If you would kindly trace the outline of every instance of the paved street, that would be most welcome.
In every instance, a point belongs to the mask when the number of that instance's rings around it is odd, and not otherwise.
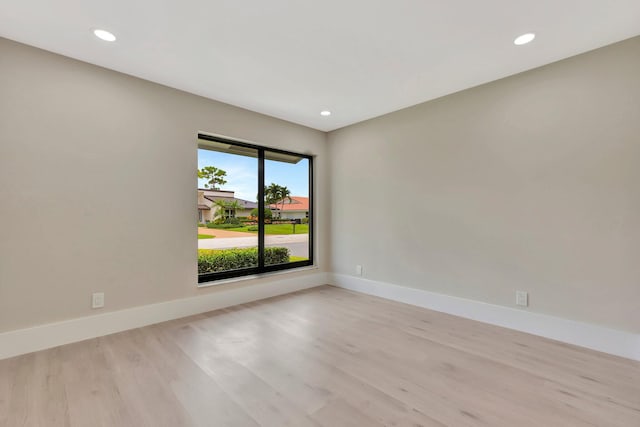
[[[287,247],[291,252],[291,256],[308,257],[308,234],[297,234],[295,235],[269,235],[265,236],[265,242],[266,246],[272,246]],[[253,247],[257,245],[257,236],[253,235],[246,237],[217,237],[213,239],[202,239],[198,240],[198,249],[223,249]],[[236,233],[239,234],[248,234],[246,233]]]

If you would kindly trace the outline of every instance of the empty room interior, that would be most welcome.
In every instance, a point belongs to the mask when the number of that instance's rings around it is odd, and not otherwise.
[[[562,426],[640,427],[640,4],[637,0],[443,1],[286,0],[88,1],[3,0],[0,4],[0,427],[29,426],[328,426]]]

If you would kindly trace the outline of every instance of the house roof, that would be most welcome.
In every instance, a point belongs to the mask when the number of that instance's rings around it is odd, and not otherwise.
[[[209,188],[198,188],[199,191],[203,191],[208,192],[206,191],[213,192],[218,192],[229,193],[233,194],[234,192],[235,191],[228,190],[224,190]]]
[[[210,210],[210,207],[206,205],[202,204],[198,204],[198,209],[201,210]]]
[[[258,208],[258,204],[257,202],[253,202],[241,199],[239,199],[235,198],[235,199],[243,208],[247,209],[251,209]]]
[[[224,200],[230,202],[234,200],[234,198],[232,197],[226,197],[212,196],[206,195],[203,197],[207,200],[214,202],[218,200]]]
[[[253,209],[258,207],[258,203],[245,200],[232,197],[227,197],[211,196],[205,195],[204,198],[209,201],[214,202],[217,200],[223,200],[229,202],[237,201],[239,205],[240,205],[242,209]]]
[[[269,208],[285,211],[309,211],[309,198],[307,197],[295,196],[291,196],[291,200],[287,199],[284,201],[284,205],[280,204],[272,204]]]

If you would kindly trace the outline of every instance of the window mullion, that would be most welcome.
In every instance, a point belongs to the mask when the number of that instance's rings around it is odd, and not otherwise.
[[[265,169],[265,153],[264,149],[259,149],[258,152],[258,267],[261,271],[264,267],[265,227],[265,202],[264,197],[265,179],[264,175]]]
[[[313,158],[309,158],[308,174],[309,178],[309,184],[308,193],[309,197],[308,216],[308,225],[309,229],[308,236],[309,234],[308,248],[309,260],[313,260],[314,255],[313,252],[314,247],[313,238],[314,234],[313,231],[315,219],[314,210],[314,185]]]

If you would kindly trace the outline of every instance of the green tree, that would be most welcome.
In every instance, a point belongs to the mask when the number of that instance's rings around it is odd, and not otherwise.
[[[269,186],[265,186],[264,193],[265,203],[269,209],[278,202],[280,195],[282,187],[272,182]]]
[[[228,215],[227,216],[228,202],[222,199],[218,199],[213,202],[213,204],[216,208],[216,210],[214,214],[214,218],[216,218],[216,222],[219,223],[223,223],[226,219]]]
[[[279,200],[281,189],[282,187],[272,182],[269,186],[265,186],[264,192],[265,202],[268,205],[275,204]]]
[[[265,203],[269,205],[275,205],[277,209],[280,204],[283,208],[279,210],[278,216],[281,217],[281,212],[284,207],[285,201],[288,200],[290,204],[292,202],[290,190],[285,186],[281,186],[272,182],[268,187],[265,187]]]
[[[206,179],[205,188],[218,190],[222,186],[228,182],[224,178],[228,174],[224,170],[217,168],[213,166],[207,166],[197,171],[199,179]]]
[[[227,208],[231,213],[230,217],[234,217],[235,218],[237,210],[242,209],[242,205],[236,200],[234,200],[232,201],[227,203]]]
[[[218,199],[214,201],[214,206],[217,208],[214,215],[218,223],[230,222],[231,219],[235,217],[236,210],[243,208],[237,200],[230,201],[222,199]]]
[[[285,186],[284,186],[280,188],[280,199],[279,203],[281,204],[281,208],[279,214],[280,218],[282,214],[282,210],[284,209],[285,200],[288,200],[290,204],[291,203],[292,203],[291,193],[289,189]]]
[[[272,211],[267,206],[264,210],[264,215],[266,219],[271,219],[272,217]],[[253,210],[252,208],[250,215],[254,217],[258,217],[259,211],[259,209],[258,208],[254,208]]]

